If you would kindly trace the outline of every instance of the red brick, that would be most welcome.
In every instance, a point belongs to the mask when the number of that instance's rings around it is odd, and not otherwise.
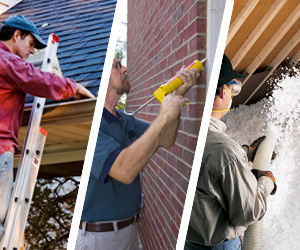
[[[172,16],[172,25],[175,25],[178,21],[183,15],[183,4],[181,4],[176,10]]]
[[[166,198],[164,194],[164,192],[163,194],[160,190],[159,194],[159,198],[161,202],[165,207],[166,205]]]
[[[168,36],[166,36],[160,41],[159,48],[161,49],[166,47],[170,42],[170,40]]]
[[[204,32],[206,32],[207,24],[206,19],[204,18],[199,18],[201,19],[197,19],[197,26],[198,32],[206,33]]]
[[[194,103],[196,104],[189,104],[188,109],[189,107],[188,113],[189,111],[189,117],[195,117],[199,118],[202,117],[204,109],[204,104]]]
[[[182,215],[184,202],[179,201],[175,195],[174,194],[171,198],[171,203],[176,211],[178,213],[176,214]]]
[[[171,201],[167,201],[166,204],[166,206],[169,217],[174,218],[175,218],[175,212],[174,207],[172,203],[169,202]]]
[[[166,81],[172,78],[173,76],[173,72],[172,68],[167,69],[164,73],[164,77],[165,81]]]
[[[167,194],[170,194],[169,190],[172,190],[173,193],[176,187],[176,185],[174,181],[175,180],[173,180],[169,177],[167,178],[165,183],[167,188],[169,188],[165,191],[169,193]]]
[[[170,56],[171,50],[171,44],[167,45],[164,49],[164,57],[168,56],[169,54]]]
[[[188,20],[188,14],[185,14],[179,21],[177,24],[177,29],[178,33],[182,32],[188,25],[189,21]]]
[[[191,22],[196,18],[200,16],[200,7],[198,6],[201,6],[197,3],[196,2],[190,10],[189,9],[188,15],[189,19],[188,17],[189,22]]]
[[[197,135],[198,135],[199,131],[200,123],[200,121],[190,120],[185,120],[184,123],[184,131],[185,131],[192,134]]]
[[[128,97],[128,109],[133,110],[151,97],[159,85],[173,77],[183,64],[187,65],[196,59],[202,59],[206,52],[206,1],[182,0],[160,1],[148,0],[140,3],[136,0],[129,0],[128,21],[128,65],[132,90]],[[182,117],[175,146],[168,149],[159,149],[149,162],[143,172],[142,187],[145,198],[145,206],[142,211],[143,215],[140,230],[141,238],[145,250],[158,249],[174,249],[180,223],[192,162],[191,158],[196,147],[198,133],[194,132],[199,129],[204,106],[206,78],[204,70],[195,88],[186,95],[190,98],[190,104],[182,109]],[[153,121],[160,109],[160,104],[153,102],[135,116],[149,121]]]
[[[187,138],[188,136],[186,134],[179,132],[177,134],[177,144],[181,145],[182,146],[187,146]]]
[[[166,15],[170,17],[175,13],[177,5],[177,4],[174,0],[173,3],[170,4],[169,8],[166,13],[168,14]]]
[[[174,169],[173,168],[172,175],[172,179],[176,184],[176,185],[181,187],[183,182],[183,178],[181,174]]]
[[[182,120],[187,117],[188,117],[188,106],[187,105],[183,107],[181,111],[181,122],[182,124]],[[182,128],[182,125],[181,126]]]
[[[184,11],[187,12],[191,7],[191,6],[195,4],[195,0],[185,0],[184,5]]]
[[[182,47],[183,41],[183,33],[181,33],[173,40],[172,45],[172,47],[174,50],[180,47],[181,45]]]
[[[187,171],[188,171],[187,178],[190,179],[191,169],[192,168],[188,168]]]
[[[200,74],[200,76],[198,80],[198,82],[200,82],[203,87],[206,87],[205,83],[206,81],[206,75],[207,74],[204,73]]]
[[[182,187],[182,189],[185,191],[183,192],[187,192],[188,187],[189,183],[190,176],[189,175],[185,177],[187,178],[183,178]]]
[[[202,36],[198,37],[196,37],[192,38],[189,42],[189,51],[204,50],[206,49],[206,37]],[[202,59],[201,57],[200,60]]]
[[[184,31],[184,39],[187,40],[188,40],[193,37],[198,33],[196,32],[200,32],[196,29],[198,28],[198,23],[197,19],[195,20],[187,26],[185,30]]]
[[[173,234],[171,230],[166,230],[166,233],[169,240],[169,245],[167,246],[175,245],[176,243],[176,238]]]
[[[184,58],[188,53],[188,47],[186,43],[185,45],[184,45],[180,48],[178,49],[177,56],[177,60],[180,60]]]
[[[168,21],[167,21],[163,29],[166,35],[169,31],[170,31],[172,27],[172,23],[171,19]]]
[[[174,236],[177,236],[179,231],[179,229],[176,224],[172,221],[171,224],[171,229],[173,233]]]
[[[182,158],[185,163],[187,163],[187,165],[191,165],[192,167],[194,158],[194,153],[192,153],[189,151],[184,149],[183,152],[183,156]],[[193,152],[195,150],[194,148]]]
[[[197,142],[197,138],[193,137],[188,137],[187,144],[189,149],[195,149],[196,147]]]
[[[187,176],[188,171],[187,173],[187,171],[188,167],[186,163],[187,162],[185,162],[181,160],[183,159],[177,161],[177,163],[176,168],[180,174],[181,173],[183,176]]]
[[[177,6],[181,4],[183,0],[177,0]]]
[[[177,187],[176,188],[176,196],[181,203],[184,204],[185,202],[186,194],[181,188]]]
[[[177,156],[177,157],[182,158],[182,151],[183,151],[182,147],[176,144],[172,147],[172,153]]]

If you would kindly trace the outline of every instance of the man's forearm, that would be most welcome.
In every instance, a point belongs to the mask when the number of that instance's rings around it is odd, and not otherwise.
[[[170,147],[175,143],[177,134],[180,121],[180,114],[177,119],[169,123],[165,128],[163,132],[164,132],[159,146],[162,147],[166,147],[164,148]]]
[[[128,184],[132,182],[150,159],[160,145],[163,139],[167,138],[171,138],[171,141],[175,141],[176,133],[178,126],[181,109],[188,100],[188,99],[181,96],[172,95],[168,95],[163,100],[158,117],[153,122],[143,135],[127,148],[123,149],[114,162],[108,174],[113,178],[121,182]],[[169,143],[167,143],[168,147]]]
[[[169,122],[167,118],[162,116],[158,116],[153,122],[143,135],[127,148],[123,149],[114,162],[109,172],[109,176],[123,183],[128,184],[132,182],[147,163],[160,145],[160,141],[161,141],[165,134],[165,129],[168,125]]]

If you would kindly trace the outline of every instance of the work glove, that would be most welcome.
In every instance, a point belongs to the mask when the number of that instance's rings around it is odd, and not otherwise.
[[[253,162],[255,157],[256,152],[258,148],[258,147],[263,140],[265,140],[266,136],[262,136],[254,141],[250,146],[246,145],[243,145],[242,147],[246,153],[247,156],[249,161]],[[273,151],[271,160],[274,160],[276,157],[276,153]]]
[[[261,136],[263,137],[260,137],[253,142],[250,146],[246,145],[243,145],[242,147],[245,151],[249,161],[253,162],[257,149],[260,144],[264,139],[265,141],[266,136]]]
[[[275,177],[274,177],[272,172],[270,171],[265,171],[254,169],[252,169],[251,172],[253,173],[257,180],[259,180],[260,177],[264,176],[268,177],[272,180],[274,184],[274,188],[271,193],[271,195],[274,195],[276,193],[277,189],[277,187]]]

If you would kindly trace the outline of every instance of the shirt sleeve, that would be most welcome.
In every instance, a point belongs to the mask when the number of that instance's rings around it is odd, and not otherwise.
[[[267,197],[271,192],[274,186],[273,182],[268,178],[260,178],[258,182],[250,170],[247,161],[241,157],[237,157],[234,159],[230,160],[228,164],[224,169],[224,173],[222,182],[222,186],[226,200],[229,217],[231,223],[237,226],[247,226],[261,219],[264,215],[267,209]]]
[[[36,96],[54,99],[55,100],[67,99],[75,95],[76,91],[76,82],[68,78],[61,77],[57,75],[48,72],[44,72],[39,69],[35,68],[32,64],[27,62],[16,56],[12,58],[2,58],[5,62],[5,77],[8,82],[17,90],[23,92]]]
[[[121,146],[112,136],[108,135],[102,131],[100,127],[97,141],[92,165],[91,170],[91,174],[92,174],[103,183],[107,181],[108,173],[110,169],[114,162],[114,161],[122,150]]]
[[[110,178],[108,174],[114,162],[119,155],[123,151],[124,146],[119,143],[113,136],[109,135],[109,131],[105,132],[108,125],[105,123],[105,119],[103,119],[100,127],[93,160],[91,172],[93,175],[103,183],[109,182]],[[133,142],[141,136],[145,132],[149,125],[149,123],[135,118],[133,117],[129,117],[127,128],[129,129],[126,132],[132,141]]]
[[[143,135],[146,130],[147,130],[150,125],[150,123],[136,118],[134,118],[135,129],[137,134],[137,136],[138,138]]]
[[[109,177],[108,174],[114,162],[118,156],[121,152],[122,150],[118,148],[111,153],[107,159],[101,172],[99,178],[102,183],[107,183],[105,182],[109,181]]]

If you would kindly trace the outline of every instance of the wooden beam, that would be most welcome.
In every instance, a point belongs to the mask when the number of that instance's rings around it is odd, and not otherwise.
[[[20,2],[23,0],[11,0],[9,1],[0,1],[0,15],[4,13]]]
[[[53,144],[46,147],[48,148],[45,148],[44,153],[49,154],[57,153],[58,152],[62,152],[78,150],[85,149],[87,148],[87,145],[88,141],[86,140],[87,141],[82,141],[80,142],[74,141],[70,143],[66,142],[58,144]]]
[[[235,19],[233,23],[230,25],[229,30],[229,31],[226,43],[226,47],[228,45],[239,30],[243,24],[244,22],[252,12],[260,0],[249,0],[244,6],[243,8]]]
[[[48,153],[43,154],[41,165],[42,163],[42,165],[62,163],[75,161],[79,161],[84,160],[86,152],[86,148],[82,148],[84,149],[80,149],[69,151],[71,150],[64,152],[59,152],[47,154]]]
[[[96,100],[98,99],[88,99],[77,101],[55,104],[45,105],[44,112],[42,118],[42,126],[52,124],[68,124],[91,121],[91,123],[94,115]],[[31,110],[31,107],[25,107],[24,113],[24,117],[22,122],[22,126],[27,126]]]
[[[249,53],[250,49],[254,46],[256,42],[263,33],[267,28],[274,18],[280,11],[285,4],[286,4],[287,0],[276,0],[271,7],[264,16],[244,43],[240,48],[231,61],[234,69],[235,68],[241,63],[241,62],[245,56]]]
[[[74,150],[64,151],[51,153],[47,153],[45,152],[42,157],[42,160],[41,165],[47,165],[52,164],[65,163],[75,161],[83,161],[85,157],[86,149],[85,147],[84,149],[80,149]],[[15,158],[14,161],[14,167],[16,168],[18,167],[19,159],[20,158]]]
[[[274,35],[252,62],[245,71],[244,74],[248,74],[250,77],[254,72],[272,51],[276,46],[282,39],[299,18],[300,16],[300,3],[295,10],[294,8],[294,10]]]
[[[300,51],[298,51],[298,53],[293,57],[292,62],[292,67],[291,68],[296,65],[297,65],[300,60]]]
[[[270,76],[274,71],[287,56],[298,44],[300,40],[300,30],[298,30],[298,31],[286,45],[283,50],[279,53],[271,63],[270,66],[272,69],[268,74],[258,86],[251,94],[248,98],[244,103],[244,104],[248,104],[247,103],[252,97],[260,88],[264,83]],[[300,52],[299,52],[295,55],[298,56],[298,61],[300,56],[299,54]]]
[[[1,5],[7,8],[9,7],[9,5],[1,1],[0,4]]]

